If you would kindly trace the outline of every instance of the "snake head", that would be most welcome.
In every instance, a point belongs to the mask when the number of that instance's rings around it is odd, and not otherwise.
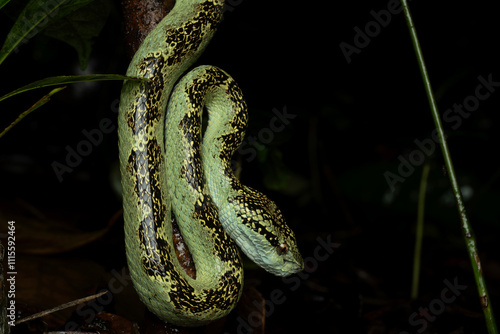
[[[231,201],[237,223],[233,222],[231,228],[226,230],[236,242],[245,254],[253,261],[267,271],[278,276],[288,276],[304,269],[303,260],[299,252],[295,236],[293,232],[286,223],[281,212],[274,202],[261,193],[249,187],[244,186],[239,190],[239,195],[234,197]]]

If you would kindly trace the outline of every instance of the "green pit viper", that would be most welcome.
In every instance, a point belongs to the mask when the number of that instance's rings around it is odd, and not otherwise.
[[[236,243],[255,263],[277,276],[286,276],[304,269],[294,234],[286,224],[278,207],[264,195],[242,184],[233,175],[230,160],[243,139],[248,117],[241,90],[232,78],[222,70],[212,66],[202,66],[195,68],[178,80],[200,55],[208,44],[222,18],[223,0],[178,0],[173,9],[144,40],[131,61],[127,72],[128,76],[148,79],[140,81],[126,80],[122,89],[119,112],[119,151],[124,211],[126,254],[131,277],[140,298],[151,311],[164,321],[183,326],[200,326],[225,316],[233,309],[241,296],[243,281],[242,261]],[[172,219],[177,222],[195,263],[196,278],[189,277],[181,266],[176,256],[172,239]],[[205,107],[208,111],[209,121],[202,139],[201,132],[201,118]]]

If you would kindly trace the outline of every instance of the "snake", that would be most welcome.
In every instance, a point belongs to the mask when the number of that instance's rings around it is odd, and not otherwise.
[[[240,250],[259,266],[276,276],[287,276],[303,270],[303,260],[298,250],[296,238],[276,204],[260,192],[242,184],[234,175],[231,158],[243,140],[248,120],[247,108],[241,89],[227,73],[215,66],[199,66],[187,72],[206,48],[222,19],[224,2],[220,0],[177,0],[174,7],[146,37],[131,60],[126,75],[140,80],[125,80],[122,87],[118,117],[118,134],[126,255],[131,278],[140,299],[152,313],[165,322],[180,326],[201,326],[226,316],[234,309],[242,293],[244,274]],[[176,256],[172,236],[172,226],[175,222],[178,226],[195,263],[196,278],[187,274]],[[202,120],[204,113],[208,114],[208,125],[203,130]]]

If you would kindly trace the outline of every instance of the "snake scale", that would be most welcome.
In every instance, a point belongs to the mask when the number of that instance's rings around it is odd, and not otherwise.
[[[263,194],[243,185],[233,175],[230,162],[231,157],[243,139],[248,117],[241,90],[232,78],[222,70],[212,66],[202,66],[195,68],[179,79],[201,54],[209,42],[222,18],[223,0],[178,0],[173,9],[145,39],[131,61],[126,75],[148,79],[140,81],[125,81],[122,89],[118,119],[120,168],[122,177],[126,254],[131,277],[140,298],[151,311],[164,321],[183,326],[200,326],[227,315],[234,308],[241,294],[243,282],[242,262],[237,245],[255,262],[271,273],[281,276],[287,276],[303,269],[303,262],[298,250],[294,234],[287,226],[278,207]],[[177,222],[195,263],[196,278],[188,276],[176,257],[172,237],[172,220]],[[202,138],[201,119],[205,107],[209,115],[209,122]]]

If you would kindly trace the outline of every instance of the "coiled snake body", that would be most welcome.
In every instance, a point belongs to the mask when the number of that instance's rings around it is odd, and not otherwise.
[[[303,269],[302,259],[297,249],[294,233],[286,225],[277,206],[261,193],[243,185],[233,175],[229,160],[243,138],[247,122],[246,106],[239,87],[227,73],[213,66],[201,66],[186,74],[173,89],[175,83],[181,75],[201,54],[213,35],[222,17],[222,0],[178,0],[174,8],[145,39],[131,61],[127,76],[150,79],[142,82],[126,81],[122,90],[119,115],[119,145],[122,180],[127,261],[134,285],[141,299],[153,313],[165,321],[184,326],[202,325],[226,315],[232,310],[241,295],[243,280],[242,262],[235,242],[255,262],[270,272],[283,277]],[[196,266],[196,279],[187,275],[177,260],[172,241],[172,218],[177,221]],[[201,134],[201,117],[204,107],[209,111],[209,122],[202,141]]]

